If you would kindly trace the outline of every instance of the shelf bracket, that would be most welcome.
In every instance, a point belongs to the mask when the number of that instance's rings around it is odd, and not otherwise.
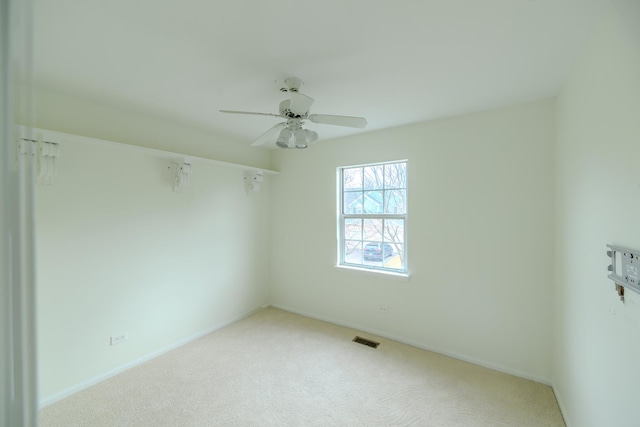
[[[51,142],[48,142],[40,140],[38,143],[38,162],[37,166],[38,176],[38,184],[51,185],[53,179],[57,174],[57,159],[61,153],[60,144]]]
[[[244,178],[247,194],[254,192],[258,192],[264,179],[263,171],[254,172],[256,171],[246,171]]]
[[[173,170],[174,174],[173,179],[173,192],[181,192],[188,186],[189,182],[189,176],[192,171],[192,167],[190,159],[185,158],[180,160],[174,161],[170,163],[169,168]]]
[[[54,177],[57,175],[57,158],[60,156],[61,150],[59,143],[50,142],[44,141],[39,135],[38,140],[21,138],[19,142],[19,152],[23,155],[27,155],[34,156],[36,163],[37,183],[44,185],[51,185]]]

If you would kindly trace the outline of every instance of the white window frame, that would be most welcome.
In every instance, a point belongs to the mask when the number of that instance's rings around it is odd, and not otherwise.
[[[337,241],[338,267],[397,275],[408,277],[408,210],[408,159],[372,163],[343,166],[337,168]],[[405,187],[396,189],[404,189],[406,194],[405,199],[405,214],[388,214],[382,213],[368,214],[364,213],[352,214],[345,214],[343,206],[344,202],[343,173],[344,169],[373,166],[378,166],[398,163],[405,163]],[[346,262],[344,250],[345,244],[345,232],[344,228],[345,220],[350,218],[361,219],[402,219],[404,222],[402,268],[396,268],[384,267],[384,256],[382,262],[382,266],[367,265],[359,263],[354,263]],[[384,186],[381,190],[384,194]],[[384,231],[383,233],[383,243],[384,241]]]

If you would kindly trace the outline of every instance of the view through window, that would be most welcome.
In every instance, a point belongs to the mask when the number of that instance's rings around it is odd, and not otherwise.
[[[352,266],[405,273],[407,272],[406,245],[407,188],[407,161],[394,162],[345,167],[338,169],[339,189],[339,259],[339,265]]]

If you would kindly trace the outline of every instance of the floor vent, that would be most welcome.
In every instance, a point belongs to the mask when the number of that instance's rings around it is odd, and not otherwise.
[[[377,348],[380,344],[380,343],[373,341],[357,336],[351,341],[361,344],[374,348]]]

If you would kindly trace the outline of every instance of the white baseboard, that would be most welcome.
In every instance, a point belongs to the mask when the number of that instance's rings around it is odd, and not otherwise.
[[[467,356],[432,347],[384,332],[369,328],[365,326],[346,322],[338,321],[323,316],[284,306],[277,304],[271,304],[272,307],[341,326],[347,327],[372,334],[425,350],[440,354],[477,365],[497,371],[547,385],[552,386],[550,378],[541,377],[492,363]]]
[[[551,386],[553,390],[556,400],[558,403],[561,412],[563,416],[566,427],[572,427],[573,424],[571,422],[568,416],[568,414],[566,410],[566,407],[556,385],[552,382]]]
[[[39,408],[41,409],[47,406],[103,381],[127,370],[157,357],[167,352],[187,344],[213,332],[252,315],[257,312],[269,306],[267,304],[226,321],[167,346],[116,368],[82,382],[52,395],[39,399]]]

